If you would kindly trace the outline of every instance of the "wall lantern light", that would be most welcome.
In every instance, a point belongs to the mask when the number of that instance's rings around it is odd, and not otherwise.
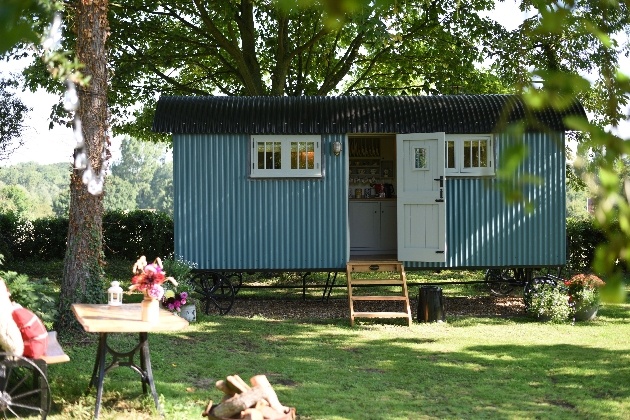
[[[342,150],[342,146],[341,142],[337,141],[336,141],[332,143],[332,150],[335,156],[339,156]]]
[[[112,281],[111,286],[108,290],[108,304],[111,306],[118,306],[122,305],[123,290],[120,286],[118,281]]]

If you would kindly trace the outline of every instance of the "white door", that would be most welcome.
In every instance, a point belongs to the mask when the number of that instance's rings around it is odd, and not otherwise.
[[[445,133],[397,134],[397,195],[398,257],[399,261],[446,262],[446,239],[445,224],[446,218],[444,168],[444,151]]]

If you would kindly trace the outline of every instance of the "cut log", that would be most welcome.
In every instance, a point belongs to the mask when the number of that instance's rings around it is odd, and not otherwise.
[[[218,380],[215,385],[217,389],[221,391],[226,395],[230,397],[239,392],[237,392],[232,389],[225,380]]]
[[[265,407],[263,407],[259,409],[262,414],[264,419],[267,420],[271,420],[286,419],[287,417],[287,413],[278,412],[278,411],[269,406]]]
[[[254,387],[259,387],[265,390],[265,398],[269,403],[272,408],[280,413],[288,413],[290,409],[279,402],[277,395],[265,375],[256,375],[250,379],[250,381]]]
[[[234,393],[242,393],[251,389],[251,387],[238,375],[231,375],[226,378],[227,385],[235,391]]]
[[[263,420],[265,419],[263,414],[261,411],[254,408],[249,408],[241,412],[241,419],[244,420]]]
[[[260,387],[254,387],[240,394],[236,394],[232,397],[222,402],[213,408],[212,413],[215,417],[230,417],[242,411],[255,405],[260,400],[264,398],[266,399],[266,390]]]
[[[205,410],[202,414],[203,417],[210,417],[210,413],[212,408],[213,402],[214,401],[210,400]]]

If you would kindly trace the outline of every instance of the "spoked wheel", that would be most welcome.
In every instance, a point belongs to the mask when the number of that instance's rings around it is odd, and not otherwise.
[[[492,294],[500,296],[506,296],[513,292],[517,282],[515,269],[487,269],[484,280],[487,284],[489,289]]]
[[[220,315],[224,315],[228,313],[234,302],[235,293],[231,282],[219,272],[203,271],[192,276],[191,281],[195,293],[200,295],[205,307],[205,313],[209,314],[212,308],[217,309]]]
[[[239,291],[241,287],[243,282],[243,278],[242,273],[238,272],[234,272],[232,273],[225,273],[225,276],[232,286],[234,290],[234,294],[236,295]]]
[[[51,395],[49,385],[45,374],[34,362],[29,359],[5,353],[0,353],[0,418],[4,419],[19,418],[33,418],[38,416],[42,419],[46,419],[51,405]]]

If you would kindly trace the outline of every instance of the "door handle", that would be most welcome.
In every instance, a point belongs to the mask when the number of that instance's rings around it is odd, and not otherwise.
[[[439,178],[435,178],[434,181],[439,181],[440,183],[440,188],[443,188],[443,178],[445,177],[441,176]]]

